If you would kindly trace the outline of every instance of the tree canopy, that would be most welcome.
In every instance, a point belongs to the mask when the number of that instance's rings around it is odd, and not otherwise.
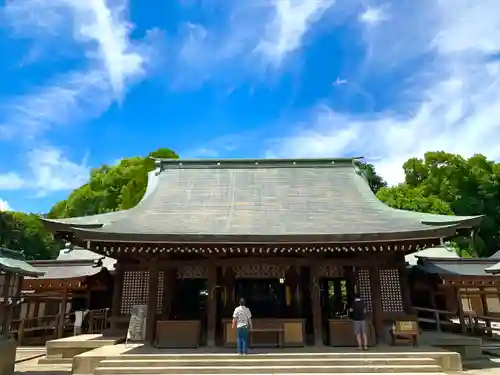
[[[372,164],[358,162],[358,167],[363,173],[370,187],[380,200],[392,207],[407,210],[448,215],[485,215],[482,225],[473,242],[467,237],[457,237],[452,244],[467,254],[471,246],[479,256],[489,256],[500,248],[500,164],[488,160],[483,155],[476,155],[467,159],[460,156],[443,152],[427,152],[423,159],[415,158],[409,159],[403,166],[405,179],[401,184],[389,187]],[[150,158],[179,158],[175,152],[166,148],[161,148],[143,157],[132,157],[121,160],[119,164],[112,166],[104,165],[91,171],[88,183],[74,190],[66,199],[55,204],[47,215],[51,218],[62,218],[89,215],[127,209],[135,206],[143,196],[147,185],[147,174],[154,169],[154,161]],[[54,256],[62,245],[55,242],[50,234],[44,231],[38,215],[8,212],[0,212],[0,245],[14,249],[23,250],[27,257],[34,259],[46,259]]]
[[[0,246],[15,250],[22,251],[27,259],[40,260],[53,258],[57,255],[61,245],[54,240],[51,234],[44,230],[43,226],[40,220],[40,216],[35,214],[27,214],[19,212],[12,212],[0,211]]]
[[[404,183],[391,187],[382,187],[376,196],[390,206],[403,209],[432,213],[461,215],[465,216],[480,215],[485,215],[480,228],[471,245],[467,238],[458,238],[457,242],[460,247],[468,247],[472,245],[473,250],[480,256],[490,256],[500,248],[500,164],[489,160],[485,156],[478,154],[467,159],[457,155],[444,152],[427,152],[423,159],[417,158],[412,158],[405,162],[403,166],[405,177]]]
[[[134,157],[122,159],[118,165],[112,166],[104,165],[91,171],[89,182],[73,191],[66,200],[60,201],[53,206],[48,215],[49,218],[62,218],[82,216],[103,213],[132,208],[140,201],[144,194],[147,186],[148,172],[152,171],[155,167],[153,158],[179,158],[175,152],[166,148],[161,148],[143,157]]]

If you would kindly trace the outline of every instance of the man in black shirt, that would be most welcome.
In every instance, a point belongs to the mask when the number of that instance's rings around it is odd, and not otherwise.
[[[350,309],[351,317],[353,321],[354,331],[358,345],[360,350],[367,350],[368,346],[367,344],[367,340],[366,321],[365,323],[366,315],[366,309],[365,305],[363,301],[358,294],[356,294]]]

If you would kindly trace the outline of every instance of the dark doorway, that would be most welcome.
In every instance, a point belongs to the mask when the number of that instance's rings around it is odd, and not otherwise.
[[[246,300],[247,305],[251,310],[253,318],[282,318],[286,317],[287,311],[284,280],[276,279],[236,279],[236,293],[237,299],[242,298]]]

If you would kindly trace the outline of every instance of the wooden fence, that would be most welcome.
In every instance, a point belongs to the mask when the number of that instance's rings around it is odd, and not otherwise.
[[[75,335],[75,313],[66,313],[63,320],[60,319],[60,314],[35,317],[18,319],[12,321],[11,326],[10,333],[16,337],[19,345],[22,345],[27,337],[35,338],[39,338],[43,340],[61,338]],[[88,334],[102,333],[109,327],[108,314],[108,309],[103,309],[99,310],[89,310],[82,323],[81,329],[81,333],[90,333]]]

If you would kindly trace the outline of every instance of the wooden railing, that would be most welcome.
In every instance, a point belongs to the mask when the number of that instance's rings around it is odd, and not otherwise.
[[[454,327],[460,327],[462,333],[463,332],[473,336],[483,337],[487,337],[491,339],[500,339],[500,317],[484,316],[479,316],[472,312],[464,312],[465,327],[461,327],[460,326],[459,313],[456,311],[450,311],[427,308],[419,307],[413,307],[418,314],[418,319],[419,323],[427,323],[433,325],[438,332],[442,332],[444,327],[450,327],[452,332]],[[493,327],[492,323],[498,323],[498,327]]]
[[[418,307],[412,307],[418,314],[418,319],[419,323],[427,323],[434,324],[435,328],[438,332],[442,332],[443,325],[453,326],[456,324],[451,321],[451,319],[459,315],[455,312],[428,308]]]
[[[30,333],[34,336],[42,335],[45,336],[48,334],[53,338],[61,338],[68,334],[68,330],[71,330],[70,336],[74,334],[75,313],[66,313],[64,317],[64,324],[59,328],[60,314],[18,319],[11,321],[11,326],[10,333],[17,337],[18,345],[22,345],[26,338],[26,334]],[[109,327],[108,314],[108,309],[102,309],[100,310],[90,310],[87,314],[82,325],[82,333],[102,333]]]
[[[97,310],[92,310],[88,312],[87,316],[88,326],[85,333],[95,334],[96,333],[102,333],[109,328],[108,313],[110,309],[101,309]]]
[[[59,314],[55,315],[50,315],[18,319],[12,321],[11,326],[10,333],[17,337],[18,345],[22,345],[24,341],[26,333],[30,333],[37,334],[41,333],[45,334],[49,334],[55,338],[58,334],[57,329],[58,331]]]

